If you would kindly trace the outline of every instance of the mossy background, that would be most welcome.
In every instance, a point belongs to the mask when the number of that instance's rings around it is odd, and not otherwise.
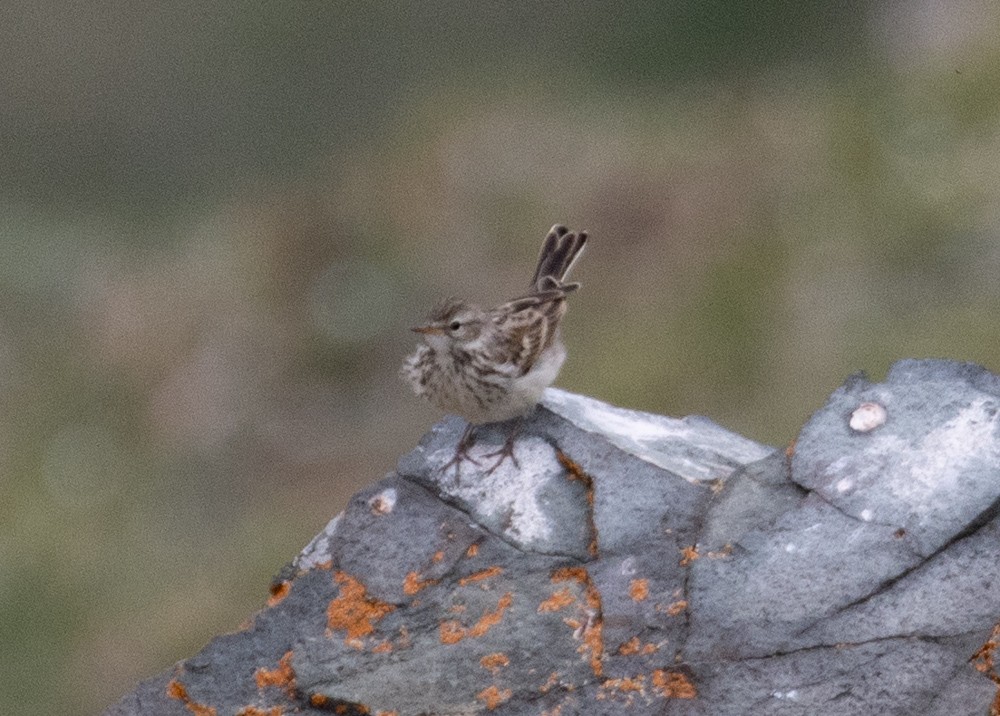
[[[362,486],[382,476],[438,417],[397,379],[397,365],[415,341],[407,329],[445,294],[496,302],[525,287],[544,231],[557,220],[592,233],[565,329],[571,355],[558,384],[613,403],[678,416],[696,412],[760,441],[782,446],[846,375],[862,369],[878,379],[898,357],[946,357],[1000,366],[1000,5],[975,0],[864,2],[536,2],[230,3],[181,0],[164,4],[12,2],[0,9],[0,207],[0,668],[2,713],[94,713],[263,606],[268,580]]]

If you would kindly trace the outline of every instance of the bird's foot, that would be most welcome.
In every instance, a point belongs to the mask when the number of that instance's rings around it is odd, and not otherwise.
[[[455,453],[451,460],[443,466],[442,472],[445,473],[454,466],[456,479],[460,476],[460,466],[463,461],[468,461],[478,466],[482,465],[468,453],[473,441],[475,425],[469,423],[457,444]]]
[[[492,474],[503,462],[509,458],[517,469],[521,469],[515,455],[513,441],[507,441],[501,449],[488,453],[483,457],[500,457],[494,464],[485,471],[485,474]]]
[[[508,435],[502,447],[494,452],[488,453],[483,456],[488,458],[495,457],[499,458],[491,467],[486,470],[486,474],[492,474],[503,462],[509,458],[513,463],[516,469],[520,469],[520,465],[517,460],[514,451],[515,442],[523,426],[523,419],[519,419]]]

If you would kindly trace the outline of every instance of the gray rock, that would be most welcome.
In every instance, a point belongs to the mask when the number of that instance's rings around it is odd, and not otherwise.
[[[468,714],[662,714],[679,715],[863,714],[978,715],[999,707],[992,658],[1000,637],[1000,478],[1000,379],[975,366],[941,361],[903,361],[879,385],[854,376],[812,417],[787,455],[733,434],[703,418],[670,419],[617,408],[552,389],[515,445],[518,465],[507,462],[490,475],[470,461],[445,471],[463,424],[454,418],[439,424],[387,477],[357,495],[277,579],[271,603],[244,631],[217,638],[196,656],[142,685],[106,713],[116,715],[193,713],[252,716],[275,713]],[[471,455],[483,456],[503,443],[505,425],[484,429]]]
[[[793,463],[794,480],[856,520],[905,529],[907,543],[923,556],[929,556],[968,529],[996,516],[1000,494],[1000,443],[996,436],[1000,406],[1000,379],[973,365],[909,360],[895,364],[883,384],[872,384],[862,378],[851,379],[832,395],[826,407],[815,415],[801,431]],[[849,416],[866,402],[885,408],[885,423],[867,432],[851,429]]]

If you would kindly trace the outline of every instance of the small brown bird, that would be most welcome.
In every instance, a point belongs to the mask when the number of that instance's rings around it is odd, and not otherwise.
[[[468,455],[477,425],[518,419],[501,449],[486,456],[500,458],[486,471],[491,473],[509,456],[517,466],[513,445],[524,418],[539,401],[545,388],[553,383],[566,357],[566,349],[560,335],[560,322],[566,310],[566,296],[580,285],[563,281],[587,242],[587,232],[572,232],[558,223],[549,231],[544,241],[529,293],[490,309],[484,309],[461,300],[447,299],[433,311],[427,324],[411,329],[424,335],[424,341],[404,362],[400,374],[415,392],[446,412],[459,415],[469,423],[458,443],[455,455],[445,469],[466,459],[479,464]]]

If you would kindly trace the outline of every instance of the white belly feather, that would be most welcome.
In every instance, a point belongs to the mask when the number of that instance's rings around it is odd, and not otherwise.
[[[442,364],[433,359],[431,347],[422,346],[404,364],[403,371],[414,390],[446,412],[458,415],[474,424],[499,422],[525,415],[538,403],[545,389],[554,382],[566,358],[566,350],[561,340],[555,340],[539,357],[528,372],[521,376],[513,377],[515,367],[510,364],[497,367],[501,370],[489,378],[495,388],[485,400],[477,399],[465,381],[455,374],[453,365],[445,360],[446,369],[441,369]]]

